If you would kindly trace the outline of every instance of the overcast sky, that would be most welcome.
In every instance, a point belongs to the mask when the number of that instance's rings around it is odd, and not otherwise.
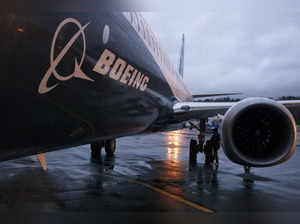
[[[159,40],[161,45],[169,55],[172,61],[177,65],[179,58],[179,52],[182,33],[185,33],[186,39],[184,80],[193,94],[231,92],[242,92],[249,96],[268,96],[295,95],[300,96],[300,1],[296,0],[227,0],[221,1],[205,0],[169,1],[163,0],[165,4],[160,11],[143,13],[144,16]]]

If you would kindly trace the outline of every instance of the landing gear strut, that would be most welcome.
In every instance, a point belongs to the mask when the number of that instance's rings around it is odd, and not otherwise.
[[[245,175],[246,174],[250,174],[251,167],[249,166],[244,166]]]
[[[249,166],[244,166],[244,169],[245,173],[243,179],[243,180],[246,184],[247,187],[251,187],[254,182],[253,177],[252,179],[250,173],[251,167]]]
[[[114,155],[116,147],[116,139],[110,139],[112,140],[107,140],[103,141],[95,142],[90,145],[91,149],[91,161],[95,163],[97,163],[101,162],[101,156],[102,146],[103,148],[104,146],[107,157],[111,157]]]

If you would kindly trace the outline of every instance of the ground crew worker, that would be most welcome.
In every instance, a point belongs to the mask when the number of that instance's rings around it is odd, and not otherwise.
[[[204,146],[205,138],[205,132],[200,132],[200,134],[198,136],[198,142],[199,142],[198,146],[198,150],[201,154],[204,150]]]
[[[220,147],[220,137],[218,131],[218,129],[216,128],[213,129],[213,134],[211,138],[212,150],[212,154],[213,154],[211,163],[213,164],[214,161],[216,161],[216,166],[218,169],[219,162],[218,155],[218,151]]]
[[[212,147],[212,143],[211,140],[207,140],[204,147],[204,151],[203,149],[205,156],[205,165],[210,166],[212,162],[213,154],[212,149],[213,151]]]

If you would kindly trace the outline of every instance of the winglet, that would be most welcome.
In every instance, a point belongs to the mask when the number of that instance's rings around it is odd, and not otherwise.
[[[47,170],[47,166],[46,162],[45,155],[43,152],[42,154],[38,154],[37,157],[39,160],[43,170],[46,171]]]

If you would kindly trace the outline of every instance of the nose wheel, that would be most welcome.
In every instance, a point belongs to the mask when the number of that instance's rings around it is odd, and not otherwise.
[[[90,146],[91,150],[91,161],[95,163],[97,163],[101,162],[101,156],[102,148],[104,147],[106,154],[107,157],[111,157],[114,155],[116,148],[116,139],[112,139],[108,140],[102,141],[92,143]]]
[[[95,142],[90,145],[91,151],[91,162],[96,163],[102,162],[101,161],[101,154],[102,148],[104,144],[104,141],[98,141],[100,142]]]

